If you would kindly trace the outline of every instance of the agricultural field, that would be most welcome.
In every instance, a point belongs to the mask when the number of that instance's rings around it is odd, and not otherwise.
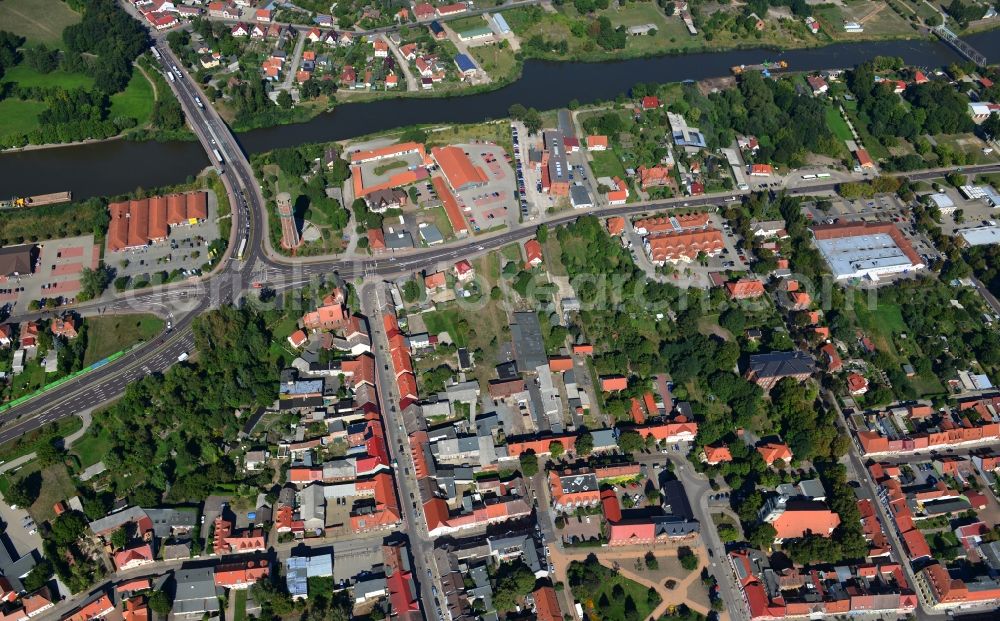
[[[29,43],[42,43],[50,47],[60,47],[62,42],[62,32],[65,27],[80,22],[81,16],[61,0],[3,0],[0,4],[0,23],[2,29],[25,37]]]

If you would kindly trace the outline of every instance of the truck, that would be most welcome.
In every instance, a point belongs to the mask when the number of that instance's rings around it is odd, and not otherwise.
[[[158,50],[155,46],[151,46],[150,48],[151,54],[152,54],[154,58],[158,59],[162,58]]]
[[[189,355],[188,352],[182,352],[177,358],[178,362],[183,362],[189,359]]]
[[[204,105],[200,99],[197,95],[194,99],[197,106],[200,108],[204,109]]]
[[[167,76],[171,82],[173,82],[175,81],[175,77],[173,73],[168,73]]]

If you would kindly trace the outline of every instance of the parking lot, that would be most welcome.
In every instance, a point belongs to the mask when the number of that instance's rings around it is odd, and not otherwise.
[[[80,289],[80,276],[85,268],[93,269],[98,266],[100,249],[94,243],[93,234],[77,237],[49,240],[38,244],[38,253],[33,273],[28,276],[6,278],[0,281],[0,305],[10,304],[14,307],[22,306],[26,308],[30,301],[55,298],[65,302],[73,302]]]
[[[105,249],[105,263],[115,270],[115,277],[130,277],[133,283],[143,281],[150,282],[153,275],[162,272],[171,273],[178,269],[183,276],[197,275],[202,265],[208,261],[208,245],[219,237],[218,212],[218,203],[214,192],[208,190],[208,216],[204,221],[194,224],[171,227],[167,240],[137,249],[115,252]]]
[[[484,185],[459,191],[456,196],[467,220],[474,232],[486,231],[519,224],[518,201],[516,192],[515,173],[507,159],[507,155],[501,146],[486,143],[456,145],[464,150],[472,164],[483,172],[488,180]]]

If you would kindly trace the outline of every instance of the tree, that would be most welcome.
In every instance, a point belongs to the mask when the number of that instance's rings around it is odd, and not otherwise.
[[[169,613],[172,606],[170,599],[163,591],[156,591],[148,596],[148,604],[150,609],[162,616],[164,616]]]
[[[657,570],[659,567],[657,558],[651,551],[646,553],[644,559],[646,568],[650,570]]]
[[[583,431],[577,438],[574,447],[575,453],[583,457],[589,456],[593,449],[593,435],[588,431]]]
[[[410,279],[404,283],[402,294],[404,300],[408,303],[414,303],[420,298],[422,291],[421,287],[415,279]]]
[[[60,463],[65,457],[65,452],[59,445],[61,439],[55,438],[51,438],[44,441],[38,442],[35,447],[36,459],[44,466]]]
[[[52,522],[51,529],[51,538],[59,545],[64,547],[78,540],[84,533],[87,527],[87,522],[83,514],[75,511],[69,511],[60,515]]]
[[[87,301],[98,297],[104,292],[111,280],[111,271],[102,263],[96,269],[86,268],[82,270],[80,281],[81,285],[81,290],[77,297],[78,301]]]
[[[557,460],[564,454],[565,450],[563,444],[557,440],[553,441],[549,444],[549,450],[550,454],[553,459]]]
[[[26,591],[30,593],[43,587],[52,577],[54,573],[54,568],[51,562],[46,559],[42,559],[23,580],[23,585]]]
[[[683,568],[688,571],[692,571],[698,568],[699,562],[698,557],[690,547],[684,546],[678,548],[678,557]]]
[[[290,109],[293,105],[293,100],[291,94],[286,90],[281,90],[277,96],[276,101],[277,105],[284,109]]]
[[[59,61],[59,54],[58,50],[50,50],[43,42],[25,49],[25,61],[31,68],[40,73],[45,74],[50,73],[58,67]]]
[[[9,504],[23,508],[31,506],[38,497],[39,491],[39,486],[32,483],[29,477],[22,477],[11,484],[4,496]]]
[[[520,465],[521,473],[523,477],[533,477],[539,472],[537,455],[532,451],[526,451],[520,455],[519,461]]]
[[[128,540],[127,531],[123,528],[119,528],[112,534],[110,542],[113,548],[117,550],[125,548]]]
[[[619,446],[623,453],[634,453],[639,451],[644,447],[644,443],[640,435],[635,430],[626,430],[621,433],[619,437]]]

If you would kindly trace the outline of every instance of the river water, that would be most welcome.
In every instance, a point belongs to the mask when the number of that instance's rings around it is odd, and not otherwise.
[[[444,98],[389,99],[366,103],[344,104],[305,123],[255,130],[238,135],[241,143],[248,154],[302,143],[338,140],[418,123],[468,123],[503,117],[514,102],[542,110],[563,107],[573,98],[583,103],[613,98],[638,82],[674,82],[726,76],[734,65],[783,60],[795,71],[850,67],[879,55],[901,56],[907,64],[926,67],[941,67],[960,59],[950,48],[936,41],[918,40],[835,44],[822,48],[781,52],[770,50],[748,50],[668,56],[601,63],[559,63],[532,61],[525,63],[522,79],[499,90],[482,94]],[[108,195],[181,182],[210,163],[198,142],[132,142],[122,140],[0,155],[0,197],[72,190],[75,200],[97,195]],[[1000,58],[1000,33],[993,31],[970,36],[965,40],[992,60]]]

